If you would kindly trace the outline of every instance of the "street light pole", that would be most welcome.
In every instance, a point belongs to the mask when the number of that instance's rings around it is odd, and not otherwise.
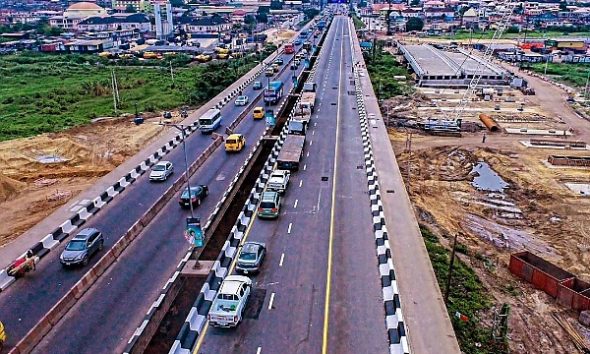
[[[191,218],[194,218],[194,208],[192,202],[192,194],[189,177],[190,177],[189,173],[189,169],[188,160],[185,141],[186,139],[186,135],[184,125],[180,124],[180,125],[169,123],[160,123],[160,125],[171,126],[181,131],[182,137],[182,143],[185,162],[185,176],[189,197],[189,204],[190,208]]]

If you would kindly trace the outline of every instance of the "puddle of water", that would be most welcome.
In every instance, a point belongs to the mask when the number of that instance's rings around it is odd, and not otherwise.
[[[68,160],[64,158],[56,155],[42,155],[37,157],[37,161],[44,164],[48,164],[65,162]]]
[[[510,185],[502,179],[486,162],[479,161],[474,167],[470,173],[476,174],[471,184],[478,190],[494,192],[502,192]]]

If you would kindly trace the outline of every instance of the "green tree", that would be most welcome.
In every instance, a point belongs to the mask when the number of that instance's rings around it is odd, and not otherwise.
[[[256,19],[258,23],[268,23],[268,18],[267,13],[263,12],[256,15]]]
[[[410,6],[415,7],[416,7],[420,5],[420,0],[412,0],[410,4]]]
[[[171,0],[169,1],[172,7],[183,7],[185,6],[185,2],[182,0]]]
[[[275,10],[279,10],[283,9],[283,2],[278,0],[271,0],[270,5],[270,9]]]
[[[134,6],[130,4],[129,3],[126,7],[125,12],[128,13],[136,13],[136,10]]]
[[[309,8],[309,9],[304,10],[305,19],[308,20],[310,20],[319,14],[321,12],[317,9],[313,8]]]
[[[568,11],[567,7],[567,3],[566,1],[562,1],[559,3],[559,7],[560,11]]]
[[[407,32],[412,31],[420,31],[422,30],[424,26],[424,22],[421,18],[415,17],[410,17],[406,23],[406,30]]]

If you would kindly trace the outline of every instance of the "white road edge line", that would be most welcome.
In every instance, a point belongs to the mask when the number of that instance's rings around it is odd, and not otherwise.
[[[274,292],[273,292],[270,297],[269,305],[268,306],[268,310],[271,310],[273,305],[275,294]]]
[[[285,255],[286,254],[282,253],[279,264],[279,267],[282,267]]]
[[[292,227],[292,223],[289,223],[287,233],[290,234],[291,232]]]

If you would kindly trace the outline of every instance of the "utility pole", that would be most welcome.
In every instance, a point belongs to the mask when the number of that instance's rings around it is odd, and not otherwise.
[[[445,293],[445,306],[449,307],[448,306],[449,297],[451,284],[453,268],[454,264],[456,246],[458,233],[455,233],[454,238],[449,267],[447,281]]]
[[[113,97],[113,102],[115,114],[116,117],[118,115],[117,110],[119,99],[118,89],[116,81],[116,75],[115,77],[114,69],[111,69],[111,81]]]
[[[584,98],[585,104],[588,105],[587,99],[588,100],[590,85],[590,70],[589,68],[588,73],[585,87]]]
[[[174,77],[173,69],[172,65],[172,61],[170,59],[169,65],[170,63],[170,71],[172,83],[173,88],[175,86]]]

